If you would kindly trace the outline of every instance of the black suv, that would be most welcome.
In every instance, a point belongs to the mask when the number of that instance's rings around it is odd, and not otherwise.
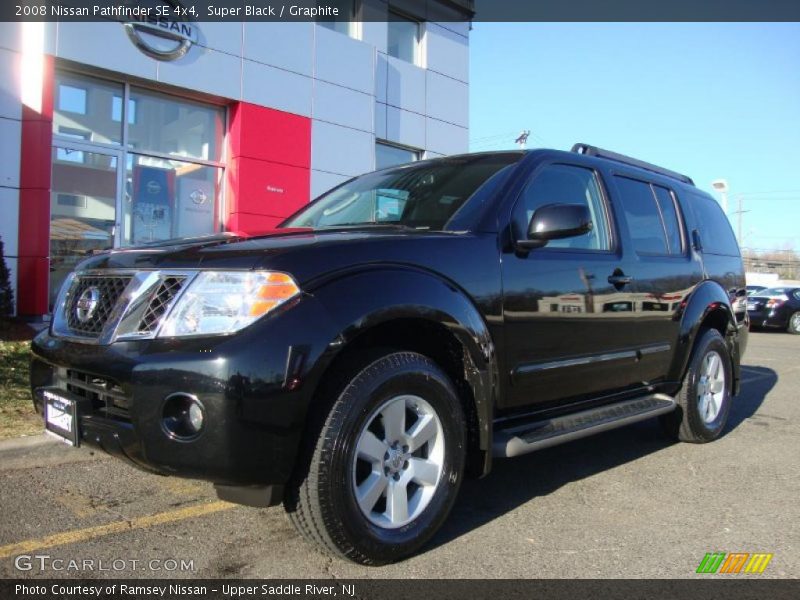
[[[369,565],[393,561],[417,551],[447,518],[464,475],[487,475],[495,458],[514,456],[658,415],[670,436],[689,442],[709,442],[722,434],[737,388],[748,326],[744,272],[737,243],[721,208],[686,176],[591,146],[576,145],[571,152],[540,150],[472,154],[418,162],[357,177],[328,192],[269,233],[251,237],[225,235],[109,252],[86,259],[64,284],[53,312],[52,327],[33,341],[32,388],[47,429],[72,443],[93,445],[149,471],[212,481],[220,498],[257,507],[282,502],[300,533],[334,554]]]

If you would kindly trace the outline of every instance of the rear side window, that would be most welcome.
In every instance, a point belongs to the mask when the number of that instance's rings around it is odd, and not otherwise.
[[[718,203],[708,196],[697,194],[690,194],[691,208],[694,213],[702,244],[703,253],[731,256],[740,256],[739,247],[729,222]]]
[[[621,197],[622,205],[635,251],[640,254],[669,255],[681,255],[684,251],[682,229],[672,193],[668,189],[641,181],[615,175],[615,181]]]
[[[652,185],[661,214],[665,228],[670,254],[683,254],[684,250],[682,231],[674,197],[671,191],[661,186]]]

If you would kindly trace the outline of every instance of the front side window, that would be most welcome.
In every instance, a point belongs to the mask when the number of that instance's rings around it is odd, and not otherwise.
[[[585,204],[590,211],[593,227],[584,235],[549,241],[546,248],[559,248],[606,251],[611,249],[611,242],[606,211],[599,183],[595,174],[592,170],[576,166],[555,164],[543,168],[526,187],[514,208],[512,222],[516,239],[522,239],[526,237],[529,224],[536,210],[543,206],[553,204]]]
[[[389,10],[388,33],[388,40],[387,51],[388,55],[417,65],[419,61],[418,53],[418,49],[420,37],[420,22]]]
[[[424,162],[360,176],[327,193],[284,222],[281,226],[319,229],[341,227],[390,225],[429,230],[442,230],[462,205],[488,180],[496,173],[519,159],[518,155],[490,155],[453,157]]]

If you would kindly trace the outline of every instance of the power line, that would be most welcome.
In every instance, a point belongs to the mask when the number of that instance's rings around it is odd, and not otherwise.
[[[514,135],[517,133],[512,131],[512,132],[503,133],[486,136],[481,137],[477,138],[472,138],[468,141],[471,143],[475,143],[487,140],[500,138],[505,137],[509,137]]]
[[[764,195],[780,194],[789,193],[800,193],[800,190],[794,189],[796,190],[776,190],[772,191],[752,192],[743,192],[737,195],[747,196]]]

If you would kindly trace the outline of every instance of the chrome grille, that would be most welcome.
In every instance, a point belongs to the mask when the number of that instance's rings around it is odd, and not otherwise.
[[[52,331],[54,335],[67,338],[80,343],[106,345],[116,341],[152,339],[157,335],[159,327],[180,296],[197,274],[197,270],[107,270],[88,270],[70,274],[61,289],[53,315]]]
[[[186,277],[166,277],[161,282],[152,297],[139,324],[138,331],[142,334],[147,334],[154,333],[163,317],[182,288],[186,280]]]
[[[82,276],[77,282],[72,292],[68,303],[65,308],[67,324],[72,333],[80,336],[91,337],[99,336],[124,290],[131,281],[132,276]],[[88,313],[88,317],[83,320],[79,317],[79,300],[94,287],[98,292],[98,298],[96,306]]]
[[[114,380],[89,374],[78,370],[68,369],[66,373],[66,387],[68,391],[77,396],[88,399],[91,403],[93,414],[126,421],[130,421],[130,400],[120,385]]]

